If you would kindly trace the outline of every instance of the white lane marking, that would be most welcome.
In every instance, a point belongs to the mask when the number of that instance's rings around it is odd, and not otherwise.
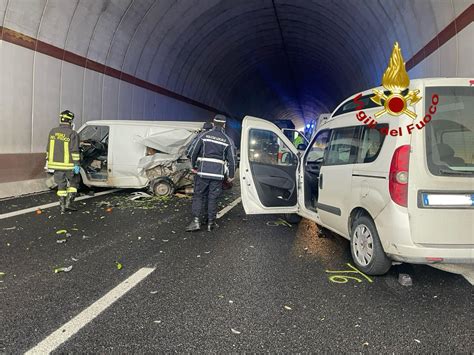
[[[233,208],[238,204],[241,202],[241,197],[239,197],[229,205],[221,210],[222,211],[219,211],[217,215],[217,219],[219,219],[222,217]]]
[[[117,286],[61,327],[52,333],[42,341],[25,353],[26,354],[49,354],[74,335],[90,322],[139,283],[154,271],[157,268],[148,268],[146,267],[139,270]]]
[[[59,202],[53,202],[55,203],[51,203],[33,207],[20,210],[2,214],[0,216],[0,220],[28,213],[34,212],[38,209],[42,210],[57,206],[59,205]],[[79,201],[101,196],[113,193],[118,191],[121,189],[112,189],[114,190],[110,190],[97,193],[92,196],[82,196],[75,199],[75,201]]]

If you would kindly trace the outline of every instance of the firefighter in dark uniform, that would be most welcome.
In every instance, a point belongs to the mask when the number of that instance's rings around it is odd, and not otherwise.
[[[200,220],[203,211],[203,202],[206,196],[208,200],[207,217],[208,217],[207,230],[210,231],[217,227],[216,221],[217,209],[217,200],[222,191],[222,184],[225,174],[225,165],[228,164],[228,180],[233,181],[236,167],[236,161],[234,147],[234,143],[231,138],[226,135],[225,131],[226,117],[222,115],[216,115],[214,119],[214,128],[200,135],[191,153],[191,162],[193,167],[197,167],[195,171],[196,175],[194,181],[194,191],[192,207],[193,221],[187,226],[186,231],[195,231],[200,230],[201,221]]]
[[[76,195],[79,182],[80,160],[79,141],[79,136],[72,128],[72,122],[75,114],[68,110],[66,110],[60,113],[60,123],[59,127],[53,128],[49,133],[46,156],[48,169],[54,170],[54,181],[58,186],[57,195],[59,196],[61,212],[78,210],[72,204]]]

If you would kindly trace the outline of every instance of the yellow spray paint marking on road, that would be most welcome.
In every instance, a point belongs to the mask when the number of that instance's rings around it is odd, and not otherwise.
[[[350,270],[340,270],[336,271],[330,270],[326,270],[326,273],[333,274],[343,274],[341,275],[335,275],[329,276],[329,280],[332,282],[336,283],[343,284],[347,283],[349,280],[353,280],[359,283],[363,282],[363,279],[354,276],[342,275],[345,274],[357,274],[361,276],[366,279],[369,283],[373,283],[373,280],[368,276],[353,266],[349,263],[345,264],[352,269]]]

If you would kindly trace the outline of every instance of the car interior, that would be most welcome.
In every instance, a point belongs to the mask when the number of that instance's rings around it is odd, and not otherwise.
[[[80,132],[80,147],[82,155],[82,160],[81,165],[90,180],[107,180],[108,174],[108,150],[109,128],[104,126],[88,126]]]
[[[267,207],[293,206],[297,204],[296,172],[298,165],[298,157],[292,153],[278,137],[274,132],[264,130],[251,129],[249,139],[249,157],[250,167],[259,198],[263,205]]]

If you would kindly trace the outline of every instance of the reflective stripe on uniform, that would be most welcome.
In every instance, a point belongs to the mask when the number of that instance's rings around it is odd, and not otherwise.
[[[49,151],[48,158],[48,165],[53,163],[54,153],[55,143],[55,139],[50,139]]]
[[[67,191],[65,190],[58,190],[57,193],[58,196],[63,197],[67,196]]]
[[[75,193],[77,192],[77,188],[73,187],[68,187],[67,189],[67,193]]]
[[[210,176],[215,177],[224,178],[224,175],[220,174],[207,173],[203,172],[198,172],[198,175],[201,176]]]
[[[65,141],[64,142],[64,161],[62,161],[66,164],[68,164],[70,160],[69,151],[69,142]]]
[[[72,158],[75,162],[76,161],[80,160],[80,156],[79,153],[72,153],[71,156],[72,154]]]
[[[210,162],[222,164],[225,164],[225,161],[218,159],[210,158],[206,158],[200,157],[196,160],[201,161]]]
[[[52,162],[48,162],[48,168],[50,169],[67,170],[71,170],[74,168],[74,164],[73,163],[63,164],[65,163]]]
[[[202,139],[202,141],[207,142],[218,144],[222,145],[227,147],[229,145],[226,143],[215,140],[209,139]]]

